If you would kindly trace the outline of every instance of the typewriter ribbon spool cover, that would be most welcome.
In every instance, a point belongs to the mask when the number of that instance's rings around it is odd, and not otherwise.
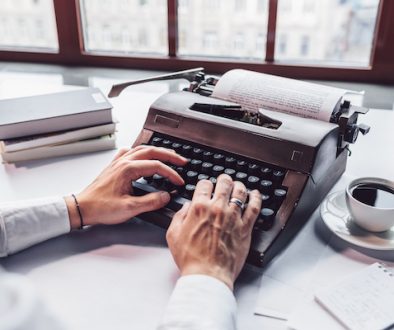
[[[251,247],[247,261],[257,266],[264,266],[288,243],[307,220],[345,170],[350,142],[354,143],[359,132],[366,134],[370,127],[357,124],[358,114],[366,113],[367,109],[353,106],[344,100],[345,90],[238,69],[227,72],[220,78],[206,77],[201,68],[168,75],[169,79],[185,78],[190,81],[190,87],[183,91],[168,93],[158,98],[151,106],[144,126],[133,146],[144,144],[170,148],[191,160],[186,166],[173,168],[185,179],[185,187],[176,189],[169,181],[156,175],[133,183],[134,194],[144,194],[157,190],[173,191],[172,199],[166,208],[140,216],[145,220],[158,224],[164,228],[168,227],[173,215],[186,201],[191,199],[198,179],[208,179],[214,182],[221,173],[227,173],[235,180],[242,181],[248,189],[259,189],[263,197],[263,206],[253,231]],[[112,87],[117,96],[121,91],[115,89],[120,86],[129,86],[132,82]],[[162,81],[167,76],[159,76]],[[151,78],[142,82],[155,80]],[[186,72],[187,77],[181,77]]]

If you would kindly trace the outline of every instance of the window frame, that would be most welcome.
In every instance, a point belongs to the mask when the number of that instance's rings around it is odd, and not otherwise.
[[[394,1],[380,0],[371,54],[370,65],[366,67],[347,67],[321,66],[286,62],[276,62],[274,58],[278,0],[268,0],[269,13],[268,17],[266,50],[265,59],[258,60],[228,59],[208,58],[177,55],[177,0],[167,0],[168,16],[168,55],[133,56],[124,54],[112,55],[88,52],[84,51],[79,0],[54,0],[54,6],[59,46],[59,51],[55,53],[47,53],[31,51],[0,50],[0,61],[16,61],[49,63],[67,65],[112,67],[172,71],[203,66],[207,72],[220,74],[234,68],[240,68],[295,78],[368,82],[393,84],[394,80],[394,20],[389,19],[394,16]]]

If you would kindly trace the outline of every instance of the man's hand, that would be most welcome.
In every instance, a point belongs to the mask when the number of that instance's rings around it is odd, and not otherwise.
[[[123,222],[141,213],[158,209],[166,205],[171,198],[167,192],[157,192],[138,197],[133,195],[131,182],[144,176],[148,177],[157,174],[167,178],[176,185],[182,185],[185,183],[178,173],[162,162],[170,163],[181,166],[186,164],[187,160],[173,151],[168,149],[145,146],[139,146],[132,149],[121,149],[107,168],[86,188],[76,196],[79,203],[84,221],[84,225],[105,224],[115,224]],[[80,224],[80,220],[75,203],[72,197],[65,197],[70,217],[71,228],[78,228]]]
[[[224,174],[219,176],[212,199],[213,185],[209,180],[199,181],[194,192],[192,202],[184,205],[182,209],[175,214],[167,233],[167,241],[176,263],[182,275],[201,274],[212,276],[222,281],[232,289],[235,280],[239,274],[246,259],[250,246],[252,229],[261,207],[261,194],[256,190],[249,193],[249,202],[243,213],[241,207],[230,201],[230,198],[236,198],[245,203],[248,196],[245,186],[239,182],[233,182],[229,176]]]

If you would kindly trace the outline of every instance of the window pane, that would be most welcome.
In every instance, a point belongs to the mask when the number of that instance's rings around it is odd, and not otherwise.
[[[178,0],[178,55],[188,55],[247,58],[264,60],[265,56],[268,10],[268,0],[201,0],[197,1],[189,0]]]
[[[31,51],[32,47],[35,51],[58,51],[58,46],[57,33],[53,2],[53,0],[2,0],[0,8],[0,49],[13,49],[18,48]]]
[[[369,65],[379,1],[377,0],[279,0],[276,35],[275,60],[289,60],[324,63],[338,65],[358,65],[365,66]]]
[[[167,0],[81,0],[81,8],[84,34],[85,50],[118,53],[138,53],[161,54],[168,54],[167,27]]]

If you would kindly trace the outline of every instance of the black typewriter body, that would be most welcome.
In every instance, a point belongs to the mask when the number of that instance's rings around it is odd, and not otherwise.
[[[144,220],[157,224],[164,228],[168,227],[175,212],[181,207],[182,203],[192,197],[193,187],[199,179],[209,179],[213,181],[220,173],[227,173],[235,179],[244,182],[248,189],[259,189],[263,196],[262,210],[253,230],[251,246],[247,262],[260,267],[265,265],[288,244],[307,220],[345,170],[348,151],[338,140],[341,127],[337,124],[296,117],[280,113],[275,113],[276,119],[283,123],[276,130],[192,110],[194,104],[198,103],[231,106],[231,103],[188,91],[182,91],[163,95],[151,105],[145,124],[133,146],[145,144],[172,148],[191,160],[185,168],[174,168],[185,180],[187,184],[174,198],[166,208],[139,216]],[[152,177],[142,179],[134,183],[134,193],[142,194],[159,189],[173,189],[165,178]],[[347,116],[353,116],[350,111]]]

